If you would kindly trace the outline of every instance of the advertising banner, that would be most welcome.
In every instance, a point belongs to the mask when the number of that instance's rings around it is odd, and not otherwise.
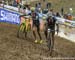
[[[7,22],[15,24],[19,24],[20,22],[19,15],[21,14],[18,13],[9,11],[5,9],[0,8],[0,22]]]

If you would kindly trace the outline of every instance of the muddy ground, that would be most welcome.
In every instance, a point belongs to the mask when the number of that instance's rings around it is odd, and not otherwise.
[[[73,57],[74,59],[75,55],[75,43],[71,42],[68,40],[61,38],[57,36],[55,38],[55,43],[54,50],[52,55],[53,57],[50,56],[49,53],[45,40],[44,39],[44,43],[42,44],[35,44],[34,42],[34,38],[33,40],[32,36],[30,36],[26,39],[22,38],[17,38],[17,34],[16,36],[17,33],[18,25],[16,25],[5,23],[0,23],[0,60],[49,60],[47,59],[51,60],[53,59],[49,59],[54,57],[58,58],[62,58],[61,57],[65,58],[63,57],[69,58]]]

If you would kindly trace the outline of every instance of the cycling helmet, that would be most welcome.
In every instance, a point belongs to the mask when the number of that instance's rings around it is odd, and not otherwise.
[[[35,7],[31,7],[31,11],[35,11]]]

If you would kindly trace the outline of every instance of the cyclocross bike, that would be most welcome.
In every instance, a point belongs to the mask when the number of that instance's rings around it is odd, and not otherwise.
[[[53,51],[54,45],[54,41],[52,36],[52,32],[58,31],[56,30],[51,30],[49,27],[47,30],[48,35],[47,36],[47,45],[50,52],[50,54],[51,56]]]
[[[22,16],[24,21],[20,24],[17,34],[17,36],[18,38],[24,35],[25,38],[27,36],[27,32],[30,31],[31,31],[31,26],[30,21],[31,21],[30,17],[28,18],[27,18],[24,16]],[[21,22],[21,18],[20,16],[20,20]]]

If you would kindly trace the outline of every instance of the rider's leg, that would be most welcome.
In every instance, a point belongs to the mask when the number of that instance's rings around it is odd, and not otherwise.
[[[59,24],[56,24],[57,28],[57,34],[58,36],[59,28]]]
[[[42,38],[40,32],[39,26],[37,26],[37,32],[39,36],[40,40],[42,40]]]
[[[37,33],[38,33],[40,39],[39,43],[41,44],[43,42],[40,32],[40,23],[38,22],[37,26],[36,24],[37,29]]]
[[[47,30],[44,31],[44,33],[47,40]]]
[[[47,40],[47,33],[48,35],[47,30],[47,25],[44,32],[44,33]]]
[[[54,42],[55,38],[54,40],[55,32],[54,30],[52,33],[51,45],[52,50],[54,46]]]
[[[55,32],[51,32],[52,37],[51,38],[51,45],[50,43],[51,47],[50,50],[50,54],[51,56],[53,51],[54,45],[54,36]]]
[[[35,24],[33,20],[32,31],[33,29],[33,35],[36,41],[36,39],[35,28]]]
[[[36,41],[36,37],[35,28],[33,25],[33,35]]]
[[[34,30],[33,33],[35,39],[36,41],[36,35]]]

